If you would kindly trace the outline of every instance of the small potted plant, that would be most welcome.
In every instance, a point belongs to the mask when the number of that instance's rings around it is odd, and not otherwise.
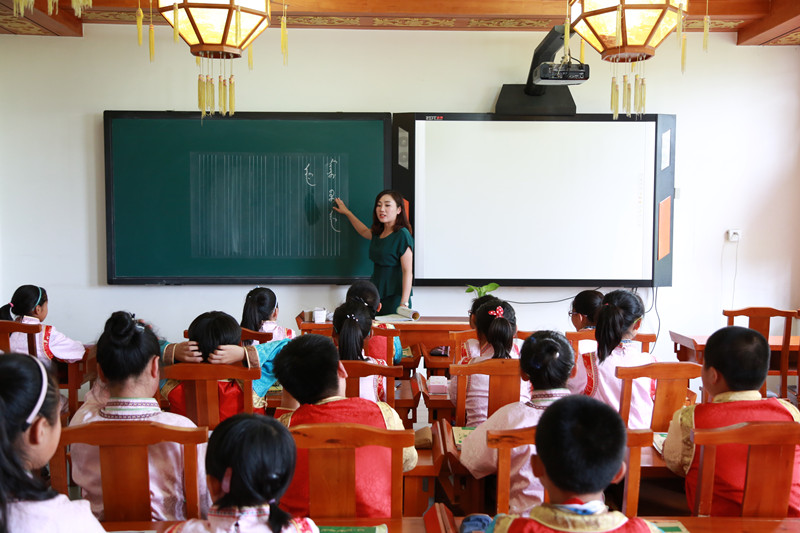
[[[482,297],[495,290],[499,288],[499,285],[496,283],[490,283],[479,287],[470,285],[467,286],[466,293],[475,292],[477,298]]]

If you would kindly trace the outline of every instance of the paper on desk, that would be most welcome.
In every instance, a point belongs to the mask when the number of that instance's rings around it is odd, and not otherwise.
[[[381,524],[376,526],[352,527],[346,526],[319,526],[320,533],[388,533],[388,526],[385,524]]]
[[[457,448],[460,449],[463,441],[471,432],[475,430],[475,427],[465,427],[453,426],[452,429],[455,443]]]
[[[658,452],[658,453],[663,455],[663,450],[664,442],[667,436],[667,433],[659,432],[653,434],[653,446]]]
[[[665,533],[689,533],[688,529],[679,521],[675,520],[651,520],[652,523],[659,528]]]

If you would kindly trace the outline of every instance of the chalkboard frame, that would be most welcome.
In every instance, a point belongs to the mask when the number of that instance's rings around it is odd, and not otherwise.
[[[116,221],[114,203],[114,179],[112,130],[115,119],[192,119],[201,120],[200,112],[111,110],[106,110],[103,115],[104,121],[105,190],[106,210],[106,252],[107,280],[108,284],[130,285],[205,285],[228,284],[243,285],[263,283],[278,284],[347,284],[363,276],[259,276],[122,276],[117,274],[116,255],[117,248],[116,235]],[[202,121],[274,120],[309,121],[379,121],[383,132],[382,181],[384,190],[391,187],[391,113],[321,112],[238,112],[232,116],[207,115]]]
[[[414,286],[447,286],[482,285],[494,282],[503,286],[540,287],[645,287],[672,286],[672,280],[675,191],[674,185],[676,152],[676,116],[668,114],[645,114],[631,117],[620,115],[616,122],[651,122],[655,124],[655,151],[653,177],[654,181],[654,201],[652,241],[652,267],[649,279],[541,279],[439,278],[427,279],[414,277]],[[569,116],[500,115],[492,113],[454,113],[414,112],[394,114],[392,130],[393,158],[392,165],[393,187],[412,203],[409,215],[411,225],[415,225],[415,178],[416,136],[415,121],[498,121],[513,122],[517,121],[600,122],[614,122],[611,114],[580,114]],[[663,147],[662,142],[667,131],[670,139],[668,160],[670,164],[664,169],[660,168]],[[659,230],[661,226],[666,233],[669,252],[659,259]],[[659,203],[669,200],[669,219],[661,221],[659,217]]]

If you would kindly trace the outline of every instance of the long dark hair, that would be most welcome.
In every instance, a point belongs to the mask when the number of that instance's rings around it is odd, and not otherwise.
[[[209,355],[222,345],[235,345],[241,342],[241,327],[232,316],[221,311],[210,311],[200,315],[193,320],[188,329],[188,339],[196,342],[204,361],[208,360]]]
[[[565,387],[574,363],[574,353],[569,343],[561,333],[554,331],[541,330],[532,334],[522,345],[520,357],[520,367],[528,376],[535,390],[546,390]]]
[[[353,360],[360,361],[366,359],[362,354],[364,342],[370,334],[372,323],[372,316],[369,308],[360,302],[353,299],[342,304],[334,311],[333,322],[333,327],[338,336],[340,360]]]
[[[605,296],[597,315],[597,321],[595,334],[598,345],[597,354],[599,362],[603,362],[620,343],[636,322],[644,316],[644,306],[642,300],[637,294],[624,290],[615,290]]]
[[[5,320],[13,320],[12,314],[18,317],[24,316],[32,314],[36,306],[42,305],[48,301],[46,290],[44,288],[33,285],[21,285],[14,293],[10,302],[0,307],[0,319]]]
[[[413,233],[406,209],[404,198],[398,191],[386,189],[382,191],[376,196],[372,211],[372,222],[371,231],[373,235],[380,235],[384,228],[384,224],[380,222],[377,216],[376,209],[379,200],[385,195],[389,195],[401,210],[397,217],[394,225],[391,231],[395,232],[405,227],[411,233]]]
[[[243,308],[241,327],[255,331],[259,331],[263,322],[269,320],[278,307],[278,302],[276,294],[270,288],[260,287],[256,287],[247,294]],[[248,340],[243,343],[247,345],[252,344],[252,340]]]
[[[512,306],[504,301],[498,300],[485,303],[479,307],[475,314],[475,323],[477,331],[486,338],[487,342],[492,346],[494,352],[493,359],[505,359],[510,358],[510,353],[513,345],[513,341],[516,331],[516,323],[515,312]]]
[[[121,383],[131,377],[142,375],[152,358],[160,356],[160,345],[156,336],[149,327],[137,321],[131,313],[124,311],[118,311],[113,313],[106,322],[104,330],[97,342],[97,362],[110,383]]]
[[[273,533],[279,533],[289,523],[291,516],[279,508],[279,501],[291,482],[294,472],[296,460],[296,448],[293,438],[286,428],[274,419],[260,415],[242,413],[231,417],[220,423],[209,438],[206,459],[206,472],[224,484],[229,483],[228,490],[215,504],[218,508],[237,507],[248,507],[270,504],[268,523]]]
[[[39,479],[31,475],[25,464],[25,451],[16,447],[21,435],[29,426],[27,419],[35,408],[43,387],[41,364],[35,357],[19,354],[5,354],[0,357],[0,533],[9,533],[9,503],[16,501],[41,501],[53,498],[58,494]],[[45,373],[48,382],[44,400],[36,416],[42,416],[53,426],[58,420],[59,395],[56,382],[52,375]]]
[[[371,281],[365,280],[356,280],[347,291],[345,301],[355,301],[360,302],[370,309],[371,317],[374,319],[380,304],[380,295],[378,289]]]
[[[599,308],[602,304],[603,298],[604,297],[602,293],[596,290],[585,290],[578,293],[573,300],[571,306],[573,311],[585,316],[593,327],[596,323],[596,316]]]

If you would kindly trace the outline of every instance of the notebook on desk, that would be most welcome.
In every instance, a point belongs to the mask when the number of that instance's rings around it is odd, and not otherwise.
[[[457,448],[460,450],[464,439],[473,431],[475,430],[475,427],[464,427],[454,426],[452,428],[454,440]]]

